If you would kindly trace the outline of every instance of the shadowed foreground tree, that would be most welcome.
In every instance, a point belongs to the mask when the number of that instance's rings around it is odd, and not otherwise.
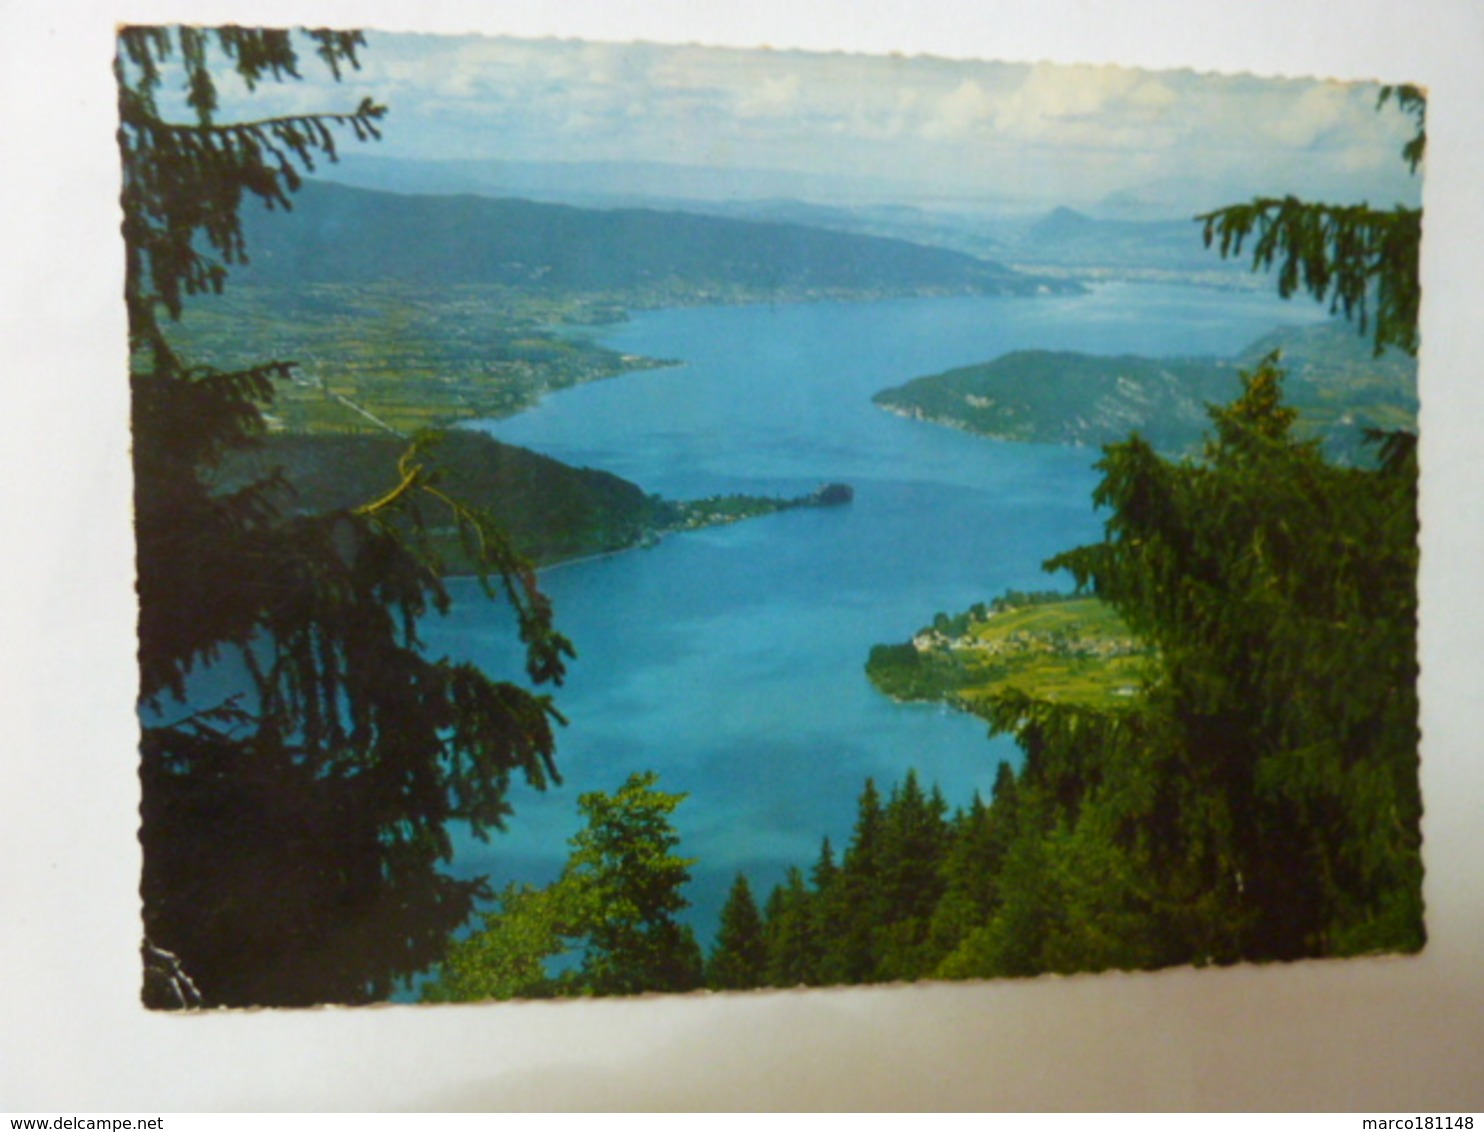
[[[213,473],[223,453],[254,443],[278,382],[291,375],[293,360],[273,358],[236,373],[193,364],[172,348],[167,331],[195,295],[222,290],[229,268],[248,259],[240,221],[244,207],[288,208],[303,173],[336,156],[337,137],[375,138],[385,110],[368,99],[349,112],[219,123],[217,76],[231,69],[246,86],[297,78],[301,45],[338,77],[356,64],[363,37],[351,32],[127,27],[120,31],[117,61],[133,411],[139,625],[145,999],[150,1006],[274,1005],[372,1001],[442,958],[449,937],[488,891],[482,880],[455,880],[438,869],[451,853],[446,824],[461,819],[480,836],[503,826],[513,774],[539,788],[556,778],[550,698],[490,679],[471,666],[427,657],[418,638],[418,619],[450,605],[429,532],[455,529],[484,572],[485,590],[514,604],[532,681],[560,681],[570,646],[556,631],[532,572],[486,516],[445,495],[423,450],[416,445],[388,476],[387,494],[353,510],[286,518],[271,503],[286,487],[277,475],[228,491],[217,488]],[[184,109],[171,121],[160,105],[178,83]]]
[[[1044,759],[1065,765],[1083,799],[1105,798],[1116,807],[1110,825],[1162,881],[1154,906],[1198,956],[1229,960],[1415,949],[1422,944],[1415,633],[1417,547],[1415,446],[1402,439],[1387,444],[1377,469],[1338,468],[1290,432],[1296,414],[1283,405],[1275,357],[1247,376],[1243,398],[1212,413],[1215,433],[1198,465],[1163,462],[1137,437],[1108,449],[1097,499],[1112,512],[1104,542],[1053,560],[1114,605],[1130,626],[1159,649],[1160,675],[1124,720],[1079,721],[1100,762],[1091,774],[1069,763],[1074,720],[1048,705],[1005,704],[1000,722],[1040,728],[1049,739]]]

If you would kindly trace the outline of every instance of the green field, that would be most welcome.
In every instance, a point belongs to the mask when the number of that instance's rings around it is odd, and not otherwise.
[[[297,362],[295,381],[281,386],[269,416],[274,429],[294,433],[414,432],[464,419],[504,417],[531,407],[546,393],[581,383],[672,363],[607,350],[573,327],[615,318],[615,308],[604,302],[536,295],[497,285],[382,283],[364,284],[329,283],[274,287],[234,286],[228,295],[196,298],[174,334],[188,361],[228,371],[273,358]]]
[[[1152,652],[1133,635],[1112,608],[1096,598],[1055,595],[1017,595],[951,618],[941,614],[907,643],[874,647],[866,671],[878,690],[899,700],[944,702],[981,715],[994,694],[1014,688],[1044,701],[1099,707],[1117,707],[1137,695]]]

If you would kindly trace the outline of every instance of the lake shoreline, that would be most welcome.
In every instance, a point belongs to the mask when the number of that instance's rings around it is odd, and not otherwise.
[[[775,525],[736,523],[697,540],[661,536],[641,557],[638,544],[544,565],[540,577],[561,628],[582,654],[556,699],[571,724],[559,738],[565,797],[531,795],[496,847],[458,838],[456,867],[499,884],[554,875],[565,859],[577,794],[615,788],[623,770],[655,769],[665,788],[690,794],[675,818],[688,856],[700,858],[689,889],[696,924],[713,924],[738,870],[761,888],[783,879],[787,867],[817,855],[820,837],[847,844],[862,782],[869,776],[885,788],[913,767],[953,805],[991,793],[999,761],[1020,757],[1010,738],[988,739],[983,718],[941,703],[897,703],[873,688],[863,669],[873,643],[902,639],[942,610],[966,609],[1001,592],[1045,588],[1042,560],[1101,537],[1101,519],[1090,503],[1097,479],[1088,448],[992,441],[953,429],[914,425],[871,404],[873,393],[905,379],[1048,343],[1086,352],[1188,355],[1232,354],[1285,320],[1304,321],[1310,312],[1269,296],[1110,283],[1076,298],[903,300],[766,307],[683,308],[637,314],[601,340],[615,352],[684,358],[684,367],[646,371],[640,380],[591,382],[547,399],[539,410],[500,421],[494,435],[578,467],[605,468],[668,499],[726,493],[788,494],[833,479],[858,487],[852,506]],[[520,672],[523,658],[501,611],[459,601],[438,628],[435,647],[493,671]]]

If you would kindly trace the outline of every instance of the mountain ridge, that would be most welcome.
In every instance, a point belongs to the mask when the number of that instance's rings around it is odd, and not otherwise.
[[[990,360],[920,377],[876,393],[873,403],[897,415],[954,427],[1000,440],[1096,447],[1123,439],[1138,430],[1157,450],[1175,456],[1197,453],[1209,425],[1207,405],[1227,402],[1240,391],[1240,375],[1276,349],[1287,376],[1287,400],[1300,411],[1299,432],[1322,440],[1334,460],[1362,464],[1373,456],[1363,439],[1366,430],[1414,429],[1417,411],[1416,360],[1392,350],[1378,358],[1347,323],[1327,322],[1269,332],[1230,358],[1153,358],[1133,355],[1103,356],[1043,349],[1013,351]]]
[[[390,278],[441,283],[497,283],[547,292],[659,294],[703,301],[725,301],[742,296],[809,297],[922,293],[1026,294],[1075,288],[960,252],[887,237],[851,233],[793,223],[729,218],[653,208],[597,209],[467,193],[447,196],[388,193],[311,181],[298,192],[288,215],[249,214],[246,225],[252,260],[239,274],[244,281],[261,283],[368,282]]]

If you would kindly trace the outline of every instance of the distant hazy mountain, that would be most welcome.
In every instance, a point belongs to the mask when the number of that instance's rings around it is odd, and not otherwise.
[[[1039,281],[995,263],[941,248],[790,223],[748,221],[648,209],[593,210],[521,200],[472,196],[399,195],[310,182],[295,198],[291,214],[248,212],[251,268],[240,277],[257,282],[370,282],[388,278],[443,283],[499,283],[551,291],[631,291],[722,298],[729,296],[957,292],[999,293],[1035,291]]]
[[[1025,201],[985,199],[927,205],[894,196],[891,183],[764,169],[724,169],[640,162],[508,162],[488,160],[425,161],[348,155],[324,173],[327,180],[356,187],[400,193],[510,197],[596,208],[641,207],[777,223],[789,223],[903,240],[1003,262],[1110,271],[1231,272],[1234,267],[1201,246],[1198,226],[1191,221],[1198,201],[1209,207],[1223,198],[1213,185],[1181,183],[1179,192],[1113,194],[1090,213],[1069,208],[1028,212]]]
[[[563,162],[500,161],[487,159],[419,160],[348,154],[323,174],[328,181],[379,191],[444,195],[468,193],[490,196],[515,197],[584,206],[645,205],[664,207],[670,202],[725,203],[769,199],[848,201],[892,199],[894,186],[884,181],[773,169],[720,168],[670,163],[611,161]]]
[[[1018,264],[1110,270],[1152,270],[1249,275],[1250,269],[1244,260],[1226,260],[1204,245],[1201,226],[1190,217],[1156,220],[1101,219],[1063,206],[1007,235],[1005,257]]]

